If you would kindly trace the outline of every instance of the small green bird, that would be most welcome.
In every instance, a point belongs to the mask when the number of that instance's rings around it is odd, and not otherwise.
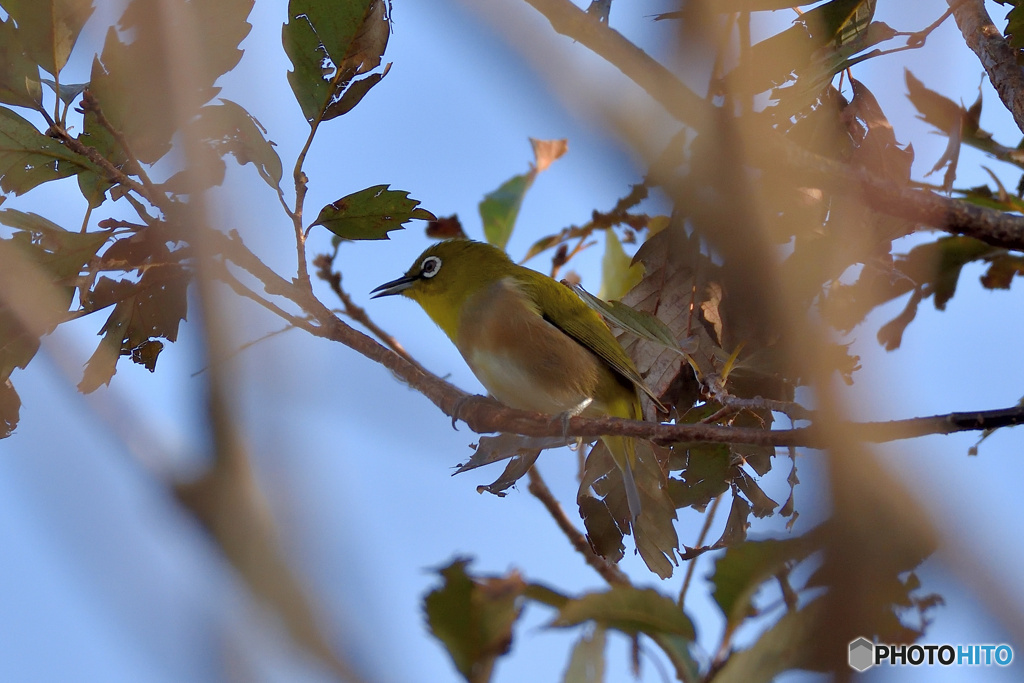
[[[633,419],[643,419],[638,390],[644,391],[661,406],[600,316],[570,289],[547,276],[514,263],[500,248],[469,240],[449,240],[428,247],[404,276],[373,289],[374,298],[402,294],[416,301],[454,343],[478,379],[493,397],[510,407],[555,415],[612,416]],[[636,458],[635,439],[618,436],[601,437],[622,473],[630,514],[635,521],[642,506],[633,475]]]

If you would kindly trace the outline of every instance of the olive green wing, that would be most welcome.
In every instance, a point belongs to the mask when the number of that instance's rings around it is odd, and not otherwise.
[[[668,412],[651,390],[647,387],[628,355],[612,334],[600,315],[588,306],[569,288],[544,275],[522,267],[515,276],[521,287],[543,317],[582,345],[596,354],[618,373],[650,397],[660,411]]]

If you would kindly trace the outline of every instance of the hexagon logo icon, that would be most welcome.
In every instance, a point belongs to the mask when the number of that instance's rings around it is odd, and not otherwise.
[[[862,636],[849,644],[849,666],[859,672],[863,672],[874,665],[874,644]]]

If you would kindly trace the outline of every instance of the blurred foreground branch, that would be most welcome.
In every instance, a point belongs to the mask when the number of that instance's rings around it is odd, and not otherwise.
[[[898,187],[864,170],[820,156],[796,145],[772,129],[764,127],[758,148],[748,149],[750,163],[776,172],[783,164],[810,182],[832,190],[861,197],[874,210],[952,233],[970,236],[996,246],[1024,251],[1024,217],[942,196],[932,192]],[[596,20],[567,0],[525,0],[550,21],[555,31],[585,45],[633,80],[680,122],[696,130],[709,130],[709,124],[723,114],[695,93],[665,67],[607,25]],[[985,49],[982,60],[1001,95],[1005,91],[1012,101],[1007,103],[1020,126],[1024,120],[1024,84],[1024,75],[1014,66],[1016,77],[1003,76],[1015,62],[1012,53],[1008,58],[1002,53],[1011,50],[995,29],[981,6],[987,26],[978,17],[980,0],[959,3],[951,2],[958,25],[969,17],[985,41],[977,50]],[[977,46],[980,39],[972,34],[967,40]],[[1005,49],[997,50],[991,46],[997,42]]]

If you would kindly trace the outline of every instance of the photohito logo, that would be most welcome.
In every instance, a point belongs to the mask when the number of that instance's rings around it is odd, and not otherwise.
[[[1003,644],[936,645],[904,644],[897,645],[877,644],[861,636],[849,644],[849,666],[860,673],[874,666],[885,662],[893,666],[899,665],[986,666],[996,665],[1008,666],[1013,660],[1013,650],[1009,645]]]

